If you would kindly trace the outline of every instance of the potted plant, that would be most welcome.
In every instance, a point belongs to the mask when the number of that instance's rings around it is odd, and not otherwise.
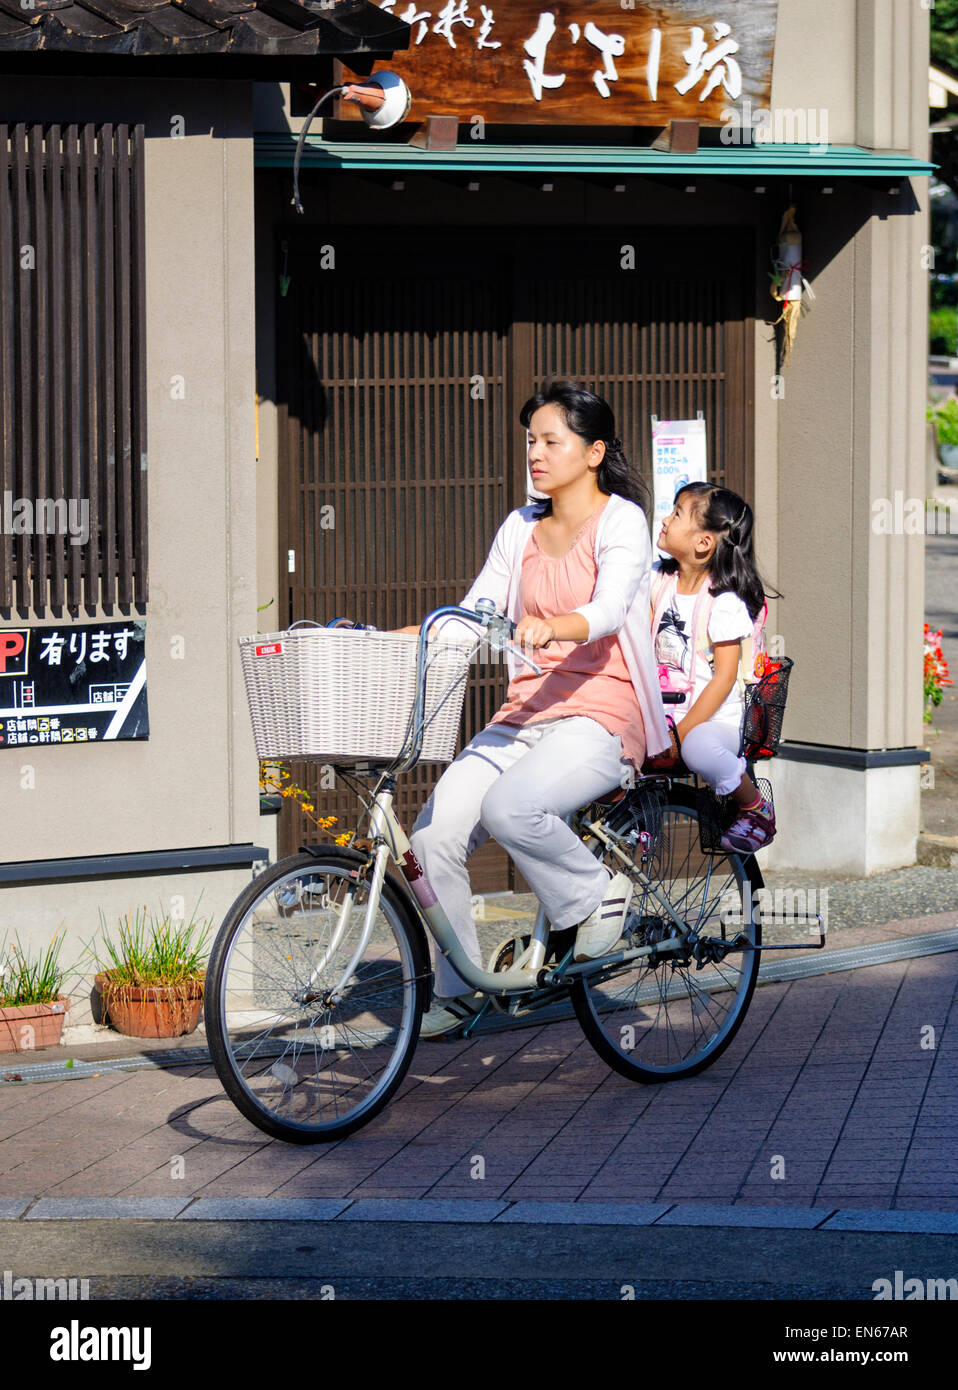
[[[927,409],[927,418],[935,422],[937,433],[940,460],[946,467],[953,468],[958,466],[958,398],[950,397],[942,403],[929,405]]]
[[[134,1037],[174,1037],[194,1032],[202,1012],[205,975],[204,948],[213,924],[211,920],[197,921],[193,915],[188,922],[150,913],[144,907],[120,920],[116,941],[110,936],[101,912],[102,952],[92,952],[98,970],[94,983],[101,996],[103,1013],[118,1032]]]
[[[0,964],[0,1052],[34,1050],[59,1044],[70,999],[61,993],[66,974],[58,962],[64,938],[62,934],[54,937],[49,946],[38,957],[32,957],[23,949],[18,936],[14,945],[8,948],[4,939]]]

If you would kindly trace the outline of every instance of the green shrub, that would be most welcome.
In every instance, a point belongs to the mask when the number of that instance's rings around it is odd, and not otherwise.
[[[939,445],[947,445],[958,444],[958,398],[952,397],[939,404],[929,404],[926,413],[926,419],[935,421]]]
[[[939,356],[943,355],[952,356],[958,355],[958,309],[943,307],[931,311],[929,315],[929,351],[931,355]]]

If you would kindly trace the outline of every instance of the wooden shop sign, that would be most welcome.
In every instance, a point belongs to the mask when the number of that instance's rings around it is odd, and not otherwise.
[[[655,4],[614,0],[553,0],[549,7],[526,0],[419,0],[380,0],[380,6],[411,25],[410,48],[377,63],[374,68],[393,69],[405,79],[414,97],[409,119],[422,122],[428,115],[449,114],[468,124],[552,124],[662,126],[676,118],[695,119],[705,125],[721,125],[723,110],[750,102],[752,108],[769,104],[778,0],[666,0]],[[359,119],[354,103],[339,103],[339,117]]]

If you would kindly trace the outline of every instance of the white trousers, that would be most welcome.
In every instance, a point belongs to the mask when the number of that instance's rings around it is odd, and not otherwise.
[[[719,796],[729,795],[737,789],[746,770],[746,760],[738,756],[741,734],[740,725],[712,718],[695,726],[681,741],[682,760],[689,769],[701,776]]]
[[[597,907],[609,883],[608,874],[562,818],[618,786],[631,782],[632,767],[622,759],[621,739],[587,716],[568,716],[520,727],[493,723],[477,734],[442,775],[416,821],[410,838],[412,849],[470,960],[482,965],[475,925],[471,913],[471,887],[465,861],[491,836],[506,850],[542,904],[554,930],[577,925]],[[437,950],[435,965],[435,995],[446,998],[469,992],[470,987]]]

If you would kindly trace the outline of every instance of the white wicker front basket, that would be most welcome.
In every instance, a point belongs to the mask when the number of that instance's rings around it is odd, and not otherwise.
[[[238,639],[258,758],[284,757],[330,764],[390,760],[398,754],[411,732],[411,719],[416,692],[418,641],[417,635],[307,627]],[[450,762],[454,758],[473,642],[432,640],[429,644],[426,682],[425,729],[421,762]]]

